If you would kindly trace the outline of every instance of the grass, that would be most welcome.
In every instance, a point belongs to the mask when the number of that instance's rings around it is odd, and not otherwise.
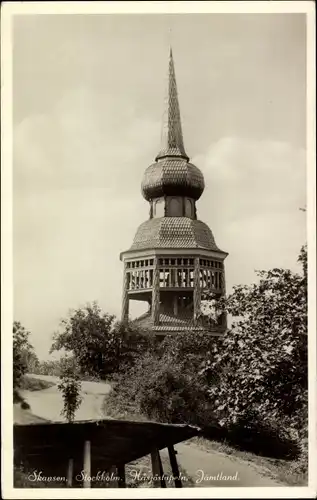
[[[275,480],[287,486],[307,486],[308,482],[308,477],[307,472],[303,471],[299,462],[295,460],[286,460],[261,456],[251,452],[241,450],[224,441],[209,440],[205,438],[196,437],[188,441],[197,445],[202,449],[212,452],[217,452],[232,457],[233,459],[242,460],[254,468],[263,475]]]

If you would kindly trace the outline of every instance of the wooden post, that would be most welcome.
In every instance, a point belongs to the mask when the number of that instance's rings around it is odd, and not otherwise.
[[[156,449],[151,452],[152,471],[153,477],[156,476],[159,478],[156,480],[153,479],[153,486],[156,487],[166,488],[166,483],[164,477],[163,478],[164,473],[162,464],[159,452],[160,451]]]
[[[117,477],[118,477],[117,467],[113,465],[107,471],[109,475],[108,487],[111,488],[117,488],[118,486],[118,481]]]
[[[158,325],[159,321],[160,303],[160,280],[158,264],[158,259],[155,260],[155,265],[153,274],[153,279],[152,300],[152,316],[154,324],[154,325]]]
[[[90,479],[91,475],[91,445],[90,441],[86,440],[84,443],[84,448],[83,465],[83,469],[85,477],[84,479],[83,486],[85,488],[89,488],[91,487],[91,483]]]
[[[126,484],[125,469],[125,465],[121,465],[117,467],[117,474],[119,478],[118,485],[119,488],[126,488]]]
[[[194,289],[193,293],[194,311],[194,324],[197,324],[197,319],[200,312],[201,304],[201,298],[200,277],[200,267],[199,258],[197,257],[194,262],[194,284],[193,282]]]
[[[125,263],[124,268],[123,286],[122,307],[122,314],[121,318],[122,322],[127,322],[129,317],[129,302],[128,289],[129,285],[130,275],[127,271],[127,263]]]
[[[177,317],[178,313],[178,296],[176,295],[174,295],[173,308],[174,316]]]
[[[177,461],[176,457],[176,453],[173,445],[172,445],[168,447],[168,449],[169,457],[173,475],[175,486],[175,488],[181,488],[182,484],[181,480],[179,476],[179,470]]]
[[[68,462],[67,475],[67,487],[72,487],[73,475],[73,470],[74,462],[72,458],[70,458]]]
[[[222,289],[221,295],[223,298],[226,294],[226,289],[225,270],[225,266],[223,261],[222,264],[222,273],[221,277]],[[222,328],[225,332],[227,329],[227,312],[225,311],[223,312],[222,323]]]

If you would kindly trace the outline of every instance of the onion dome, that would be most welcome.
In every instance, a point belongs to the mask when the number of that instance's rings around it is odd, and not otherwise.
[[[168,93],[163,122],[162,147],[156,158],[156,162],[149,166],[145,172],[142,183],[142,193],[145,199],[149,201],[154,198],[166,195],[173,195],[188,196],[198,201],[205,187],[203,175],[199,169],[194,165],[190,163],[184,147],[177,90],[172,50],[170,50],[168,88]]]
[[[186,196],[198,200],[203,192],[204,188],[204,179],[200,170],[194,165],[181,158],[173,157],[175,158],[165,158],[149,166],[145,172],[142,183],[142,193],[145,199],[149,201],[154,198],[166,195],[175,195]]]

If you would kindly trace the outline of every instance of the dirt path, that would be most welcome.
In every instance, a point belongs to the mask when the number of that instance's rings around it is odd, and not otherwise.
[[[197,445],[193,443],[181,443],[175,446],[178,462],[187,473],[194,481],[196,487],[208,487],[212,486],[221,487],[246,487],[253,486],[262,487],[269,486],[274,487],[282,485],[263,475],[261,470],[251,467],[248,463],[236,458],[214,451],[202,449]]]
[[[181,443],[175,446],[177,453],[177,460],[183,471],[185,476],[191,477],[195,483],[195,487],[206,487],[215,486],[230,487],[269,486],[274,487],[283,485],[263,475],[263,471],[258,467],[253,467],[247,462],[218,452],[202,449],[197,444],[190,443]],[[57,386],[59,377],[36,375],[31,374],[32,377],[54,382],[57,384],[42,391],[23,391],[23,395],[31,407],[32,413],[43,418],[55,421],[64,421],[60,414],[62,407],[62,398]],[[82,382],[83,401],[76,415],[76,420],[85,420],[105,418],[102,408],[105,395],[109,393],[111,389],[110,385],[102,382]],[[167,455],[164,449],[161,454]]]
[[[54,421],[62,421],[66,420],[61,416],[61,411],[63,407],[63,402],[61,394],[57,387],[59,381],[59,377],[52,376],[36,375],[31,374],[30,377],[54,382],[56,385],[44,390],[36,391],[20,391],[25,400],[30,404],[32,413],[43,418]],[[102,405],[105,395],[109,393],[111,389],[111,385],[100,382],[94,382],[82,381],[82,394],[83,400],[76,414],[76,420],[88,420],[105,418],[102,409]]]

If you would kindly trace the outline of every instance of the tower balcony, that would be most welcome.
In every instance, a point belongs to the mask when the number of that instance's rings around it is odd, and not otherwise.
[[[123,259],[125,264],[124,277],[123,312],[123,320],[128,319],[130,299],[148,303],[148,311],[134,321],[141,327],[150,329],[156,335],[176,334],[186,330],[202,331],[214,335],[221,335],[225,328],[225,320],[217,325],[210,326],[201,316],[201,296],[207,290],[217,297],[224,295],[225,291],[225,281],[223,260],[224,256],[222,252],[215,253],[196,249],[168,250],[158,249],[150,251],[126,252]]]
[[[158,285],[159,289],[169,291],[192,291],[195,286],[195,273],[194,258],[182,257],[164,257],[165,258],[149,259],[139,259],[127,261],[126,266],[126,285],[129,296],[133,299],[133,295],[138,301],[142,292],[151,292],[153,288],[155,267],[157,267],[159,275],[158,280]],[[224,293],[225,284],[224,280],[223,263],[214,259],[207,258],[203,259],[199,259],[199,288],[203,291],[208,290],[216,294],[220,294]]]

